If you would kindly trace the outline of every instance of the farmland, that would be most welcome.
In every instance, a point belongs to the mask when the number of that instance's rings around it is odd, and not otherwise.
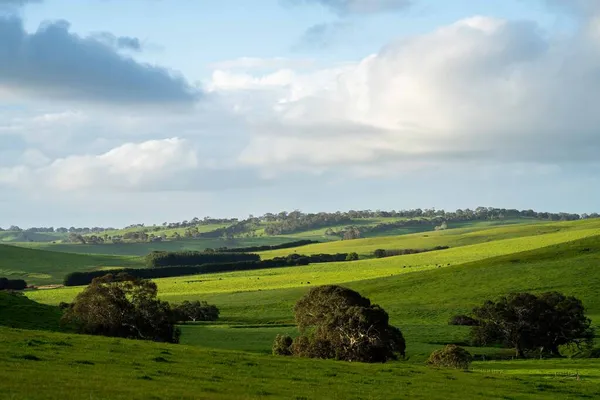
[[[0,341],[8,349],[0,358],[0,379],[12,381],[10,397],[68,398],[76,393],[86,393],[95,398],[146,398],[150,393],[159,398],[325,398],[318,388],[327,387],[332,398],[393,398],[397,396],[415,398],[578,398],[600,396],[600,363],[575,351],[564,349],[569,358],[545,360],[510,360],[512,351],[493,347],[471,347],[468,343],[468,327],[448,325],[449,317],[467,312],[484,301],[515,291],[541,292],[555,290],[581,298],[594,325],[600,325],[600,269],[600,220],[541,223],[525,225],[465,227],[443,231],[325,243],[261,253],[264,258],[294,252],[310,254],[355,251],[367,258],[376,249],[421,248],[448,245],[449,249],[377,259],[366,258],[358,261],[157,279],[160,298],[175,303],[185,300],[205,300],[220,307],[221,315],[218,322],[182,325],[181,345],[170,345],[60,333],[0,329]],[[358,291],[388,311],[392,324],[401,328],[407,342],[408,359],[379,365],[274,357],[270,355],[272,340],[278,334],[297,334],[292,310],[294,304],[311,286],[337,282]],[[71,301],[82,287],[30,291],[14,307],[25,311],[4,315],[10,327],[32,329],[35,316],[41,320],[39,329],[57,330],[57,310],[53,306],[62,301]],[[470,373],[431,369],[423,365],[428,355],[445,343],[460,343],[477,356],[494,360],[474,362]],[[44,394],[31,391],[32,383],[40,377],[54,385],[38,387]],[[72,379],[80,374],[93,375],[93,380]],[[112,262],[117,260],[99,258],[97,262]],[[81,255],[85,261],[96,256]]]

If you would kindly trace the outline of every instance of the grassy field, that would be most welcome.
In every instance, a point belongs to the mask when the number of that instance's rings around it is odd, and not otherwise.
[[[184,345],[170,345],[108,338],[0,329],[0,382],[4,382],[0,398],[19,399],[234,399],[282,398],[289,399],[385,399],[400,398],[423,399],[487,399],[592,398],[600,396],[600,371],[591,360],[566,360],[512,362],[474,363],[472,372],[437,370],[406,362],[379,364],[345,363],[329,361],[278,357],[242,352],[215,350]],[[576,372],[580,374],[580,381],[575,378]]]
[[[30,284],[50,284],[61,283],[65,275],[70,272],[80,270],[88,270],[108,266],[139,266],[144,261],[137,257],[123,257],[96,255],[73,254],[24,248],[6,245],[0,245],[0,276],[15,279],[20,278],[24,279]]]
[[[12,245],[21,247],[55,251],[60,252],[80,254],[94,254],[124,256],[144,256],[152,251],[182,251],[187,250],[198,251],[202,251],[207,248],[212,248],[227,247],[231,248],[261,245],[275,245],[298,240],[298,239],[285,236],[270,236],[272,237],[242,238],[228,240],[218,239],[187,239],[150,243],[131,243],[109,244],[94,245],[59,243],[55,244],[49,243],[13,243]]]
[[[306,254],[356,252],[363,256],[370,256],[377,249],[385,249],[432,248],[436,246],[446,246],[455,247],[506,239],[522,237],[543,235],[551,233],[585,230],[600,230],[600,220],[587,220],[589,221],[537,223],[524,225],[518,224],[496,227],[485,224],[446,230],[395,236],[389,236],[321,243],[305,246],[294,250],[299,253]],[[264,259],[287,255],[293,250],[287,249],[264,252],[260,253]]]
[[[6,231],[0,231],[0,243],[7,243],[22,242],[24,243],[32,241],[35,242],[42,242],[47,243],[55,241],[59,241],[66,238],[68,234],[54,233],[38,233],[28,232]]]
[[[0,398],[208,398],[294,398],[298,399],[347,398],[430,398],[564,399],[595,398],[600,396],[600,360],[579,358],[577,353],[564,352],[576,358],[514,361],[498,359],[512,355],[509,349],[467,347],[468,328],[446,324],[451,316],[469,311],[484,301],[515,291],[539,292],[555,290],[581,298],[594,324],[600,327],[600,220],[480,229],[466,228],[389,238],[367,239],[306,246],[310,253],[325,252],[321,248],[346,249],[354,243],[363,255],[376,248],[425,248],[443,244],[451,245],[451,249],[396,257],[265,270],[157,279],[160,297],[173,303],[188,299],[206,300],[221,308],[220,322],[182,325],[182,345],[169,345],[65,334],[22,331],[0,328],[0,346],[7,351],[0,353],[0,382],[10,382],[10,392],[0,392]],[[273,338],[278,334],[295,334],[292,305],[313,285],[341,283],[358,291],[388,311],[392,323],[401,329],[407,341],[407,360],[378,365],[274,357],[269,355]],[[447,343],[460,343],[473,353],[496,361],[475,362],[470,373],[430,369],[423,365],[429,353]],[[41,315],[42,329],[53,329],[57,320],[57,309],[20,298],[13,308],[24,311],[2,314],[2,307],[9,301],[0,297],[0,326],[6,318],[13,327],[31,328],[36,314]],[[81,288],[27,291],[28,298],[50,305],[71,300]]]

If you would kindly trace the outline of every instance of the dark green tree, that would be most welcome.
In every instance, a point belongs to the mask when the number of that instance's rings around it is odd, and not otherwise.
[[[311,289],[295,306],[295,317],[301,335],[295,339],[291,347],[294,355],[316,358],[330,358],[348,361],[375,362],[384,362],[405,355],[405,341],[399,329],[389,325],[389,316],[383,309],[355,291],[335,285],[327,285]]]
[[[176,316],[168,303],[157,299],[157,288],[155,282],[133,277],[123,273],[116,275],[109,274],[99,278],[95,278],[87,288],[77,295],[73,303],[67,308],[63,317],[63,322],[75,325],[81,333],[176,343],[179,341],[179,329],[175,326]]]
[[[537,349],[543,354],[559,355],[559,345],[573,345],[578,347],[589,346],[595,335],[589,319],[585,316],[583,303],[574,297],[568,297],[556,292],[548,292],[538,296],[528,293],[515,293],[502,297],[496,301],[486,301],[482,306],[473,309],[473,316],[478,321],[478,325],[472,327],[471,335],[475,344],[483,345],[500,343],[515,349],[517,357],[525,357],[526,353]]]

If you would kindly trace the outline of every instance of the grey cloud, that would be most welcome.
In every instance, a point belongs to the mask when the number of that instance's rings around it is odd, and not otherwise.
[[[388,12],[393,12],[406,9],[412,5],[413,1],[411,0],[288,0],[295,4],[319,4],[342,16],[352,14],[361,15]]]
[[[293,50],[301,50],[307,48],[326,49],[336,43],[341,36],[349,32],[352,26],[351,24],[343,22],[338,22],[334,23],[327,23],[317,24],[307,29],[297,43],[293,46]]]
[[[33,93],[51,98],[98,101],[114,103],[193,103],[198,97],[200,93],[183,78],[161,67],[139,63],[132,59],[121,55],[114,49],[92,37],[82,37],[69,32],[70,24],[66,21],[48,22],[41,25],[35,33],[28,34],[24,29],[22,20],[15,16],[0,18],[0,86],[16,91]],[[135,40],[116,38],[116,46],[135,46]]]
[[[39,3],[43,1],[44,0],[0,0],[0,6],[6,5],[11,6],[21,6],[30,3]]]
[[[93,38],[109,46],[113,47],[117,49],[134,51],[138,52],[142,50],[142,46],[141,42],[138,38],[134,37],[122,36],[118,37],[109,32],[100,32],[92,35]]]

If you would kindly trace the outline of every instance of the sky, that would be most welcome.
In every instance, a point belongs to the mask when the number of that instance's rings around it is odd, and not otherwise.
[[[600,211],[600,131],[600,1],[586,0],[139,0],[0,0],[0,226],[119,226],[179,221],[197,217],[238,217],[297,209],[310,212],[362,209],[473,208],[480,206],[587,213]]]

